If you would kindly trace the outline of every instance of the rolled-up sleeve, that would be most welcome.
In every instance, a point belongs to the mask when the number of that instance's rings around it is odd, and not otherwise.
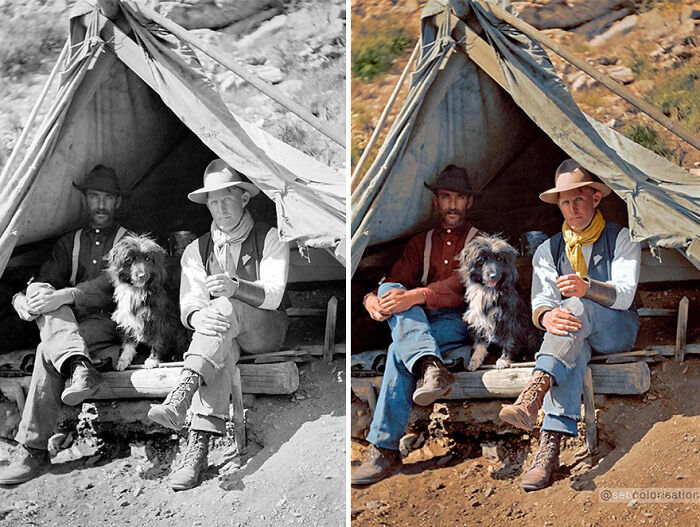
[[[262,259],[260,263],[260,279],[254,283],[263,287],[265,294],[265,298],[259,309],[276,310],[279,306],[283,297],[287,282],[290,256],[288,244],[281,242],[276,228],[271,228],[266,235]]]
[[[207,306],[209,302],[210,296],[206,287],[206,281],[207,273],[199,252],[198,241],[196,240],[187,246],[181,258],[180,312],[182,324],[190,329],[194,329],[188,322],[188,318],[192,313],[201,309]]]
[[[610,308],[620,310],[625,310],[629,309],[633,302],[640,275],[641,247],[640,243],[634,243],[630,240],[629,229],[623,228],[619,233],[616,241],[615,256],[611,265],[611,282],[615,288],[616,294],[616,300]]]

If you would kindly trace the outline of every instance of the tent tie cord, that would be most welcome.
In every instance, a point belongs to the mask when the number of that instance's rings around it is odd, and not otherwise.
[[[99,34],[99,6],[95,5],[93,9],[89,14],[85,16],[86,26],[85,38],[81,41],[74,44],[70,45],[70,52],[65,60],[65,64],[60,73],[63,78],[68,75],[87,57],[91,55],[95,55],[103,48],[106,43]]]

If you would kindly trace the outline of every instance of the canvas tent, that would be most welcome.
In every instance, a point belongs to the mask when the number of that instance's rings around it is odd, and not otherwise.
[[[220,157],[255,183],[269,199],[256,197],[251,205],[277,223],[282,240],[303,248],[326,249],[344,263],[345,209],[345,180],[342,174],[278,140],[256,126],[231,113],[203,71],[190,47],[154,22],[158,15],[136,0],[120,0],[121,15],[113,21],[103,16],[94,0],[78,0],[71,13],[69,39],[47,87],[47,93],[56,92],[52,100],[40,101],[45,118],[22,134],[25,150],[11,158],[0,177],[0,273],[4,270],[13,250],[66,232],[80,225],[80,194],[72,188],[72,181],[81,182],[93,166],[99,163],[114,167],[122,187],[131,193],[123,205],[126,227],[161,234],[184,229],[200,233],[206,231],[211,220],[205,208],[188,202],[186,194],[201,185],[203,169],[214,157]]]
[[[513,241],[524,231],[539,229],[551,235],[561,227],[560,216],[536,196],[552,185],[555,168],[564,158],[573,157],[612,188],[616,196],[603,201],[605,216],[629,225],[633,241],[648,243],[654,249],[661,247],[681,249],[700,269],[700,181],[696,176],[640,146],[582,113],[555,71],[544,49],[533,39],[496,17],[488,5],[495,5],[515,14],[507,0],[431,0],[423,10],[421,24],[421,54],[411,78],[409,93],[372,165],[359,181],[352,194],[352,272],[356,270],[366,250],[412,234],[429,218],[431,194],[422,186],[450,163],[465,167],[480,194],[477,226],[491,232],[503,232]]]

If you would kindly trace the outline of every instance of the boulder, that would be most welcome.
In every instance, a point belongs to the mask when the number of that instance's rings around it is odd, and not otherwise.
[[[613,39],[618,38],[634,29],[637,25],[638,21],[637,15],[629,15],[615,23],[605,32],[593,38],[589,43],[591,47],[597,47],[605,45]]]
[[[635,75],[630,68],[621,65],[617,66],[609,67],[606,71],[607,74],[616,81],[623,84],[629,84],[635,80]]]
[[[284,2],[280,0],[181,0],[177,1],[162,1],[155,7],[160,13],[187,29],[209,28],[214,29],[223,28],[240,21],[244,21],[249,18],[254,17],[260,12],[269,10],[268,19],[282,12]]]
[[[520,14],[520,18],[539,29],[559,28],[566,29],[574,28],[600,17],[607,15],[612,11],[624,8],[634,8],[634,0],[553,0],[547,3],[517,1],[512,3]]]

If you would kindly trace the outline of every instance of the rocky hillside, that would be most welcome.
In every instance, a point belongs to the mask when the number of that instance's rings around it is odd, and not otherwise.
[[[700,131],[700,6],[691,0],[534,0],[527,2],[513,2],[522,18],[555,40],[567,46],[595,67],[611,76],[679,122],[688,130],[697,135]],[[554,64],[583,111],[677,164],[690,169],[700,166],[700,152],[668,132],[587,75],[550,52]],[[391,64],[385,73],[367,80],[353,74],[351,119],[353,164],[357,161],[392,90],[411,52],[412,43]],[[373,25],[403,26],[410,35],[413,44],[418,37],[420,12],[425,2],[413,0],[399,0],[392,5],[378,0],[357,0],[352,2],[353,62],[357,57],[356,35],[370,32]]]
[[[165,1],[149,0],[149,4],[167,16],[232,56],[247,69],[275,86],[308,109],[333,129],[345,130],[345,3],[341,0],[324,1],[318,0],[265,0],[254,2],[250,0],[199,0]],[[0,0],[0,166],[6,160],[65,40],[69,10],[73,0]],[[259,125],[273,135],[336,168],[344,168],[346,155],[343,149],[233,74],[206,57],[199,55],[205,68],[219,88],[226,103],[232,110]]]

